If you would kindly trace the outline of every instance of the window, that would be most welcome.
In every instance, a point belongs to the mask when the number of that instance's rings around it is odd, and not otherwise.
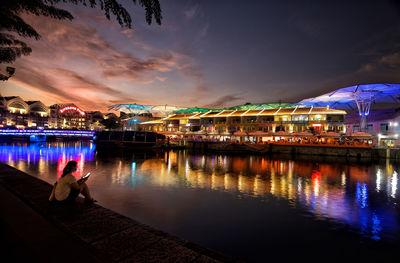
[[[372,132],[373,130],[373,124],[368,124],[367,128],[368,132]]]
[[[360,126],[358,125],[354,125],[353,128],[354,133],[361,131],[360,130]]]
[[[308,116],[306,115],[296,115],[291,118],[295,121],[308,121]]]
[[[380,130],[383,131],[388,131],[389,129],[389,124],[387,123],[381,123],[380,126]]]

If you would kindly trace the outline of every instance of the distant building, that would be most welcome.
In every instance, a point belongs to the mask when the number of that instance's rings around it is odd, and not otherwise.
[[[149,112],[135,113],[125,113],[121,111],[120,114],[122,125],[123,130],[135,131],[139,130],[139,125],[140,123],[149,121],[157,119],[158,118],[153,117],[153,114]]]
[[[89,131],[90,130],[99,131],[104,130],[105,127],[104,126],[101,122],[105,119],[105,115],[99,111],[92,111],[90,112],[86,112],[86,117]]]
[[[119,121],[120,118],[115,114],[113,113],[107,113],[104,115],[104,119],[111,119],[117,121]]]
[[[84,111],[74,104],[55,104],[50,106],[49,128],[60,129],[73,129],[84,130],[88,129],[88,124],[86,114]]]
[[[49,109],[46,105],[39,101],[26,101],[26,102],[29,106],[29,112],[28,127],[35,127],[41,129],[48,129]]]
[[[23,129],[28,128],[39,128],[39,127],[43,129],[47,128],[48,119],[49,111],[48,107],[39,101],[25,101],[18,96],[11,96],[7,97],[0,97],[0,127],[6,128],[7,127],[19,128]]]
[[[24,101],[20,96],[8,96],[6,97],[0,96],[0,128],[17,129],[68,129],[89,130],[93,130],[97,131],[106,129],[102,123],[103,120],[109,118],[113,119],[119,122],[120,118],[113,113],[104,114],[99,111],[86,112],[73,103],[65,104],[54,104],[49,107],[40,101]]]
[[[399,135],[400,133],[400,108],[393,108],[391,109],[381,109],[373,110],[366,120],[367,121],[366,126],[367,127],[366,132],[373,135],[377,138],[379,144],[385,144],[389,146],[400,145]],[[360,117],[358,112],[347,114],[345,125],[346,123],[346,133],[349,135],[361,131],[360,124]]]
[[[345,134],[345,127],[344,123],[346,112],[342,110],[331,109],[328,107],[294,107],[292,108],[260,109],[236,110],[225,110],[211,111],[204,113],[177,114],[161,119],[144,122],[140,125],[142,130],[160,132],[160,131],[169,132],[171,135],[176,134],[182,135],[189,134],[230,135],[236,132],[241,132],[249,134],[256,132],[273,133],[281,131],[291,133],[296,133],[308,131],[318,134],[330,131]]]

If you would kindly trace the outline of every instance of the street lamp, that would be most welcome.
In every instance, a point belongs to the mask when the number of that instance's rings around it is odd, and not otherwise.
[[[11,67],[6,67],[7,75],[5,75],[1,73],[0,74],[0,80],[5,81],[7,81],[13,74],[14,76],[15,70],[15,68]]]

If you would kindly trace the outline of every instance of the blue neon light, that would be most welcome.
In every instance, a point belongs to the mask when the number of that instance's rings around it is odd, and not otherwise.
[[[33,143],[35,144],[5,145],[0,145],[0,161],[5,162],[22,160],[27,161],[31,163],[37,163],[40,159],[47,162],[55,162],[61,158],[68,159],[73,159],[83,155],[86,161],[94,159],[95,147],[88,146],[80,144],[68,145],[63,144],[63,145],[40,143]]]
[[[316,97],[305,99],[295,104],[296,105],[309,106],[320,107],[325,106],[329,106],[333,108],[341,108],[345,109],[349,108],[354,109],[358,107],[355,104],[355,98],[360,101],[364,100],[368,100],[372,101],[376,103],[388,103],[399,102],[398,95],[400,95],[400,84],[380,83],[375,84],[365,84],[352,86],[339,89]],[[366,111],[366,115],[370,114]]]
[[[38,136],[40,135],[59,136],[63,136],[84,137],[93,137],[95,133],[94,131],[83,131],[63,130],[29,130],[9,129],[0,129],[0,135],[6,135],[11,136],[9,135],[22,136],[29,136],[34,135]]]

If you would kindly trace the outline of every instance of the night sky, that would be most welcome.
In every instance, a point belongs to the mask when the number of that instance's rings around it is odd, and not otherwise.
[[[217,107],[232,106],[248,102],[257,103],[283,101],[294,102],[340,88],[357,84],[384,82],[400,83],[400,10],[394,1],[258,1],[210,0],[196,1],[160,0],[164,18],[161,26],[154,23],[150,26],[145,23],[144,10],[128,1],[121,1],[133,16],[133,30],[122,28],[114,21],[108,21],[100,10],[70,5],[66,6],[76,18],[72,22],[25,15],[24,18],[32,24],[42,36],[40,41],[28,40],[33,50],[31,55],[19,59],[13,64],[17,73],[7,82],[0,83],[0,91],[3,96],[19,95],[26,100],[40,100],[46,104],[73,102],[85,110],[105,110],[108,106],[118,103],[132,103],[162,105]]]

